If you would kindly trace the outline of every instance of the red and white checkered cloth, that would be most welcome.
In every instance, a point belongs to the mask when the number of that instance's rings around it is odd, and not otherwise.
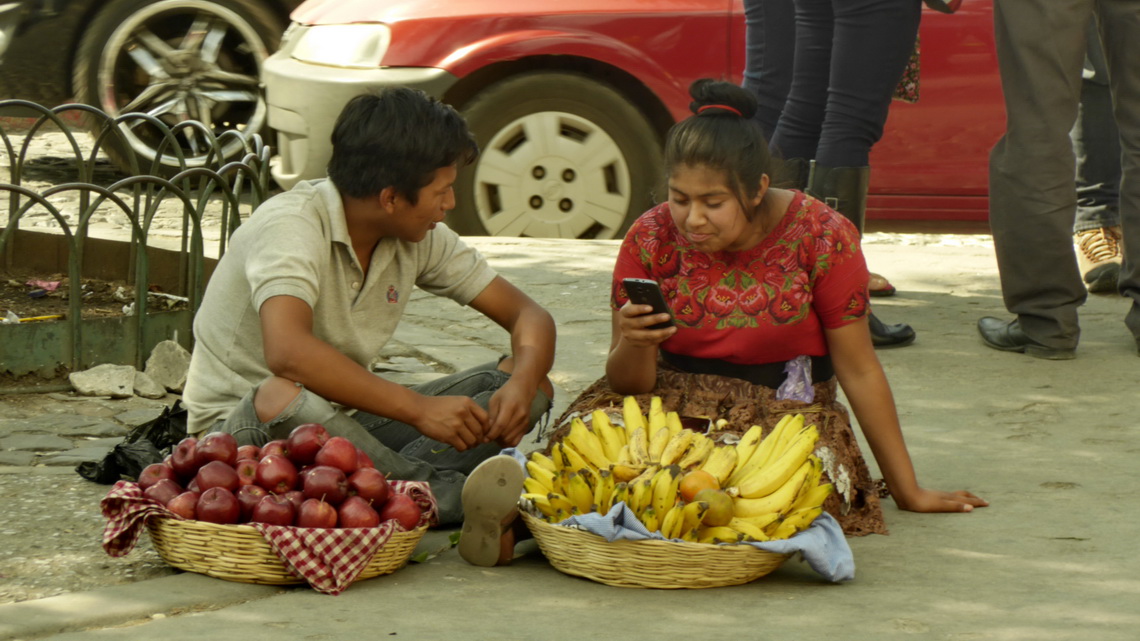
[[[397,522],[390,520],[375,528],[304,528],[254,523],[278,556],[292,573],[308,582],[315,590],[332,595],[341,593],[353,582],[383,544],[397,531],[405,531]],[[159,517],[182,519],[161,505],[144,496],[136,482],[118,481],[101,502],[102,512],[107,521],[103,537],[103,548],[113,558],[125,555],[133,549],[148,518]],[[423,509],[420,524],[436,525],[438,521],[436,502],[427,483],[415,481],[391,481],[390,486],[392,493],[408,494]]]

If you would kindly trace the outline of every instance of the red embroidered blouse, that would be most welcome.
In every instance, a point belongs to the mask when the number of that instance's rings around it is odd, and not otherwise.
[[[658,280],[674,315],[678,331],[660,347],[680,355],[718,359],[741,364],[761,364],[785,361],[800,355],[821,356],[828,353],[823,329],[840,327],[868,314],[868,270],[859,246],[859,233],[851,222],[821,202],[797,192],[779,224],[754,248],[740,252],[723,251],[709,254],[693,248],[674,226],[667,201],[648,211],[635,221],[621,245],[613,276],[611,304],[616,311],[629,300],[620,281],[628,277]]]

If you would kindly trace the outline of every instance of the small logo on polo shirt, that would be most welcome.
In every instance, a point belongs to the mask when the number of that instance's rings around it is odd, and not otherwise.
[[[387,290],[387,301],[390,303],[399,303],[399,294],[395,287],[390,285]]]

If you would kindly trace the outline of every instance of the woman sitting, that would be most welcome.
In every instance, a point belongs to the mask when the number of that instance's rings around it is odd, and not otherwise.
[[[836,399],[836,380],[842,386],[884,476],[887,490],[901,509],[922,512],[966,512],[988,503],[967,491],[945,492],[920,487],[904,442],[889,384],[874,351],[868,325],[868,273],[855,226],[836,211],[799,191],[770,188],[771,161],[762,132],[752,118],[757,103],[750,92],[727,82],[700,80],[691,87],[693,115],[671,128],[664,151],[669,200],[643,214],[631,227],[619,251],[612,284],[613,330],[605,377],[578,397],[566,414],[614,405],[625,395],[637,395],[645,408],[653,395],[684,416],[724,417],[737,429],[760,423],[770,430],[784,412],[804,413],[822,432],[817,449],[828,477],[838,490],[825,505],[849,534],[886,533],[877,484],[871,479],[844,408]],[[630,302],[621,281],[627,277],[658,281],[670,306],[673,327],[649,329],[671,316]],[[789,400],[776,392],[785,381],[789,362],[803,363],[810,357],[810,384],[802,389],[812,400]]]

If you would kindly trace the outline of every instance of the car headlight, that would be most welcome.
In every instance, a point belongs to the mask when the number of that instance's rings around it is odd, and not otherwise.
[[[346,24],[342,25],[320,25],[290,29],[288,35],[289,54],[296,60],[313,64],[351,68],[378,68],[390,42],[390,29],[384,24]]]

